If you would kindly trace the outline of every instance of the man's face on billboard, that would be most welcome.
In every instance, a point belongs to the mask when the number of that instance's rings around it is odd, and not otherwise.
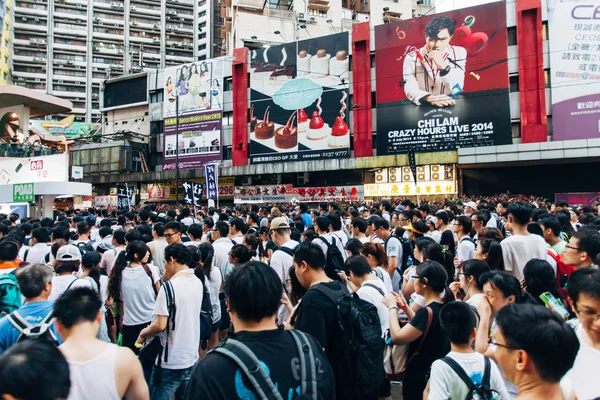
[[[437,34],[437,38],[426,37],[427,46],[427,50],[430,51],[435,50],[439,50],[440,52],[444,52],[450,41],[452,37],[449,33],[448,29],[444,28]]]

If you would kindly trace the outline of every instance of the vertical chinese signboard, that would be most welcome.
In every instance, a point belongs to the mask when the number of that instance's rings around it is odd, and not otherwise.
[[[163,170],[174,170],[176,161],[176,151],[179,151],[179,159],[180,169],[194,169],[199,168],[209,162],[221,160],[223,100],[223,72],[228,61],[218,58],[165,69],[164,110],[164,135]],[[179,112],[179,122],[176,115],[177,108]]]
[[[424,151],[439,151],[465,147],[508,144],[512,142],[509,101],[507,54],[506,2],[500,1],[484,5],[375,26],[377,105],[377,154],[381,155]]]
[[[552,75],[551,78],[553,140],[587,139],[600,137],[600,92],[598,86],[600,79],[600,13],[597,1],[582,2],[562,0],[549,3],[550,57]]]
[[[250,160],[251,164],[349,157],[350,151],[350,134],[348,124],[348,95],[350,62],[348,49],[349,35],[345,32],[332,35],[279,45],[251,51],[250,80],[251,98],[250,133]]]

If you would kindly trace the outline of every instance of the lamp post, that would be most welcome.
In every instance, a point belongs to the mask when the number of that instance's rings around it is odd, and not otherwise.
[[[171,103],[175,102],[176,120],[176,143],[175,147],[176,155],[176,206],[179,206],[179,161],[178,163],[179,157],[179,150],[178,146],[179,142],[179,94],[177,89],[174,90],[175,94],[169,97],[169,102]]]

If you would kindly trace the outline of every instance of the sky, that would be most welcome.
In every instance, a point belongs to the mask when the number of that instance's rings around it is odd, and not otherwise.
[[[483,4],[486,4],[494,2],[499,0],[435,0],[436,8],[435,12],[438,13],[450,11],[463,8],[475,6]]]

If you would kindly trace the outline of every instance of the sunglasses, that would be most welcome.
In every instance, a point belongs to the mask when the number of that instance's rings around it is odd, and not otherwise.
[[[172,238],[170,237],[180,234],[178,233],[173,233],[169,234],[165,234],[166,239],[167,238]]]

